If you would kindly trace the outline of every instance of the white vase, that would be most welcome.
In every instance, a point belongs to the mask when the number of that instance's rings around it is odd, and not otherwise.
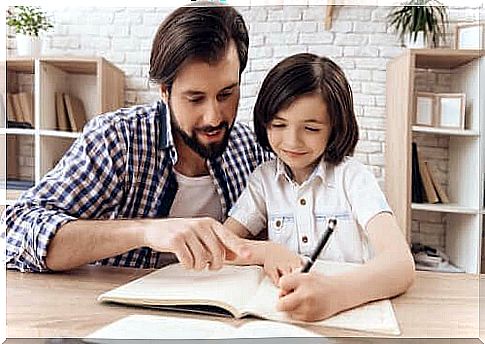
[[[17,51],[17,56],[27,56],[40,57],[42,50],[42,41],[40,37],[30,36],[28,35],[18,34],[16,35]]]
[[[416,40],[414,42],[414,32],[413,34],[409,34],[409,33],[404,36],[404,43],[407,48],[413,48],[417,49],[422,48],[427,48],[427,46],[424,41],[424,35],[423,31],[419,31],[416,36]]]

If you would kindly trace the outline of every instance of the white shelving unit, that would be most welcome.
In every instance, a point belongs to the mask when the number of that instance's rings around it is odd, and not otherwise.
[[[1,92],[7,92],[14,93],[22,91],[32,92],[34,101],[34,118],[33,129],[13,128],[5,128],[5,122],[0,130],[0,137],[7,146],[6,152],[7,176],[3,176],[2,180],[11,179],[29,180],[36,184],[55,165],[72,143],[81,134],[77,132],[59,131],[57,127],[57,117],[55,103],[55,92],[61,92],[73,95],[81,100],[85,108],[88,120],[99,114],[122,107],[124,103],[124,75],[122,71],[104,59],[95,57],[43,57],[38,59],[28,58],[10,58],[6,60],[7,88]],[[10,204],[19,196],[22,191],[7,189],[1,205]],[[9,166],[21,166],[18,170],[8,169]],[[33,147],[31,152],[24,147]]]
[[[446,215],[445,242],[445,253],[449,256],[452,263],[468,273],[479,273],[482,257],[482,237],[484,224],[485,146],[485,98],[482,93],[485,82],[485,59],[483,51],[442,49],[410,49],[389,63],[387,70],[387,100],[386,165],[386,192],[390,203],[396,214],[399,223],[410,242],[411,238],[411,223],[413,211],[440,212]],[[445,70],[451,74],[451,85],[448,92],[466,93],[466,114],[465,129],[461,130],[417,126],[412,123],[415,90],[415,74],[418,69]],[[448,170],[447,191],[451,203],[443,204],[411,203],[412,163],[411,144],[415,134],[425,135],[444,136],[449,140],[448,149]]]

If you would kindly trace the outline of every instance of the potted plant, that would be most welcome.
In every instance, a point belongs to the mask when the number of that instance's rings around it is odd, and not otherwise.
[[[17,48],[17,55],[30,55],[37,56],[41,53],[42,42],[40,38],[40,33],[47,31],[54,27],[51,21],[39,7],[31,6],[12,6],[7,11],[7,15],[6,22],[9,27],[13,28],[16,34]]]
[[[440,46],[441,39],[444,43],[446,39],[445,32],[448,19],[446,7],[436,0],[409,0],[401,6],[397,7],[390,12],[387,19],[390,20],[390,24],[398,33],[403,43],[407,43],[407,47],[418,47],[417,42],[422,39],[422,48],[426,45],[433,48]]]

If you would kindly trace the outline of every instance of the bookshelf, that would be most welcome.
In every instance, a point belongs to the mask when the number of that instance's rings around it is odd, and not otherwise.
[[[6,176],[2,176],[2,181],[6,181],[6,192],[0,206],[11,204],[21,193],[21,189],[29,184],[36,184],[48,171],[52,169],[72,143],[80,134],[81,129],[59,130],[58,110],[56,106],[56,93],[65,94],[78,99],[82,102],[85,111],[84,122],[99,114],[122,107],[124,103],[124,73],[102,57],[57,57],[53,56],[37,58],[8,58],[5,65],[7,81],[6,89],[2,89],[3,103],[7,111],[7,118],[2,118],[0,137],[6,144],[6,151],[1,153],[6,157]],[[32,116],[33,120],[30,128],[18,127],[16,123],[8,122],[10,110],[6,104],[7,94],[16,94],[20,92],[32,93],[33,111]]]
[[[444,251],[450,258],[450,262],[468,273],[479,273],[482,259],[482,238],[484,225],[485,149],[485,97],[479,97],[479,81],[483,85],[485,81],[485,58],[483,50],[424,49],[408,49],[401,55],[390,61],[387,67],[387,112],[385,161],[386,171],[385,189],[389,202],[395,213],[399,224],[410,243],[413,217],[414,212],[440,213],[444,215]],[[446,73],[448,83],[442,92],[466,94],[465,129],[455,129],[420,126],[414,124],[415,94],[419,91],[434,91],[418,88],[419,71],[442,73]],[[443,181],[450,203],[412,203],[412,142],[419,137],[436,142],[447,142],[443,147],[436,148],[445,150],[447,157],[440,162],[446,164],[446,180]]]

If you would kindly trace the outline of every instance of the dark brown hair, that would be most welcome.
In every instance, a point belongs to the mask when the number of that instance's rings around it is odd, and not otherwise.
[[[224,55],[232,39],[237,47],[240,66],[240,75],[247,65],[249,37],[245,23],[241,15],[233,8],[229,6],[216,6],[209,4],[181,7],[172,12],[160,25],[153,42],[150,60],[150,80],[158,84],[164,84],[170,89],[182,64],[189,59],[194,59],[214,63],[220,60]]]
[[[358,140],[358,127],[354,112],[352,90],[341,68],[330,59],[307,53],[302,53],[287,57],[270,70],[263,82],[254,109],[254,123],[255,131],[258,141],[265,149],[272,151],[268,140],[267,131],[268,126],[278,112],[285,109],[300,96],[316,93],[321,95],[323,100],[326,104],[332,127],[331,133],[323,156],[325,161],[334,164],[341,163],[345,156],[352,155]]]

